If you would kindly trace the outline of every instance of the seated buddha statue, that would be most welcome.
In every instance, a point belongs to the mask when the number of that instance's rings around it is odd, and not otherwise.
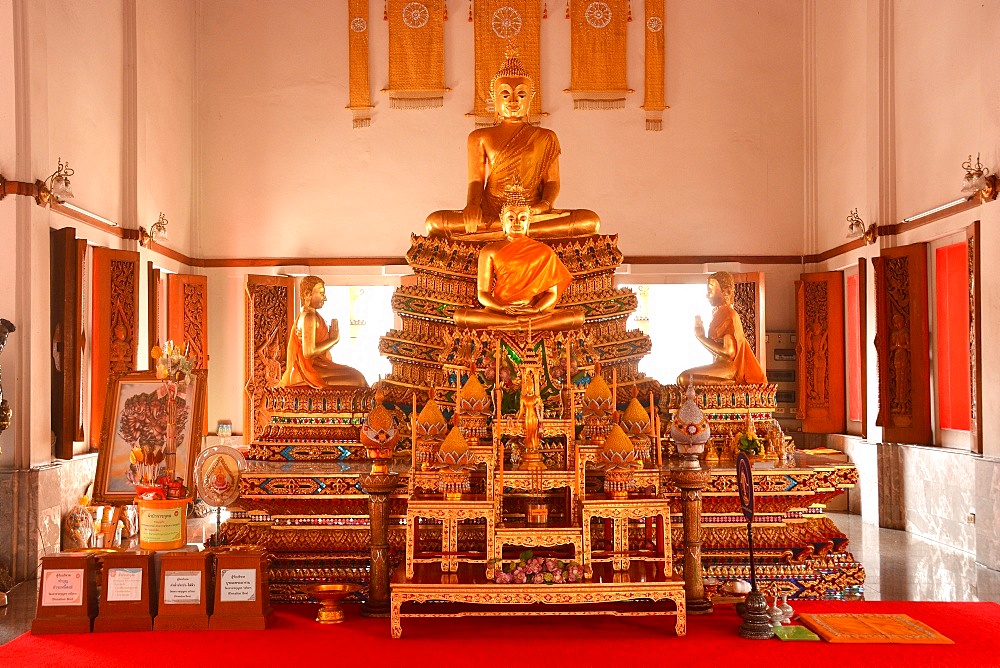
[[[571,210],[553,208],[560,188],[559,163],[560,146],[555,133],[551,130],[534,126],[529,121],[529,108],[535,93],[533,81],[516,56],[509,52],[505,61],[491,81],[491,96],[495,104],[497,122],[492,126],[474,130],[467,139],[468,173],[467,203],[463,210],[446,210],[433,212],[425,219],[429,236],[437,236],[484,239],[500,239],[503,235],[498,222],[507,186],[517,179],[525,191],[524,195],[533,217],[531,236],[552,238],[585,236],[597,233],[601,221],[595,212],[583,209]]]
[[[477,329],[531,329],[539,331],[575,329],[584,324],[584,311],[580,308],[555,309],[560,293],[566,289],[572,280],[572,275],[552,249],[546,244],[527,237],[533,223],[531,209],[517,184],[508,187],[508,197],[501,214],[504,239],[487,245],[480,250],[477,273],[477,297],[483,309],[457,309],[454,318],[456,326]]]
[[[695,337],[714,356],[714,361],[710,364],[685,370],[678,376],[677,383],[681,385],[734,382],[744,384],[760,384],[768,382],[747,340],[740,316],[732,306],[735,294],[735,282],[730,272],[716,272],[709,277],[707,296],[713,308],[713,317],[708,329],[707,336],[701,317],[695,316]]]
[[[286,387],[305,386],[320,389],[335,387],[368,387],[363,375],[355,369],[332,361],[330,351],[339,341],[339,328],[336,318],[328,326],[316,311],[327,301],[324,282],[316,276],[306,276],[300,282],[300,296],[302,307],[288,341],[285,371],[277,385]]]

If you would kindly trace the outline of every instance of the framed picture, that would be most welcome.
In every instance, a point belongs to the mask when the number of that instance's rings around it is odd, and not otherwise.
[[[99,503],[116,504],[130,504],[137,495],[134,484],[143,477],[156,478],[166,472],[162,454],[166,439],[168,402],[163,381],[156,378],[154,372],[136,372],[113,377],[109,383],[104,420],[101,433],[93,498]],[[193,490],[193,467],[200,450],[205,428],[206,370],[192,372],[192,382],[178,385],[175,426],[176,440],[175,474],[183,479],[189,490]],[[137,463],[132,450],[143,453],[145,461],[155,461],[150,471],[149,464]]]

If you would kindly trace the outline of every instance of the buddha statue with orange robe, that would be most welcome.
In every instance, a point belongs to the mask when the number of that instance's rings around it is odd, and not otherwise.
[[[300,282],[300,296],[302,307],[288,341],[285,371],[279,382],[278,386],[307,386],[317,389],[333,387],[368,387],[363,375],[354,368],[333,362],[329,352],[339,341],[339,328],[335,318],[328,326],[316,311],[327,301],[324,282],[316,276],[306,276]]]
[[[714,361],[710,364],[685,370],[678,376],[677,383],[681,385],[735,382],[742,384],[762,384],[767,382],[766,377],[747,340],[740,316],[732,306],[735,294],[735,282],[730,272],[717,272],[709,277],[707,296],[713,307],[713,317],[707,333],[699,315],[695,319],[695,337],[714,356]]]
[[[580,308],[554,309],[559,297],[572,281],[572,275],[555,253],[548,245],[527,237],[532,224],[531,208],[515,184],[508,189],[508,199],[502,210],[502,228],[506,239],[486,245],[479,253],[477,276],[477,297],[483,309],[458,309],[453,317],[457,326],[476,329],[530,329],[538,331],[576,329],[584,324],[584,311]]]
[[[432,236],[486,239],[499,239],[504,236],[498,223],[507,187],[516,181],[523,189],[534,220],[530,236],[552,238],[585,236],[598,233],[600,220],[595,212],[583,209],[571,210],[553,208],[560,189],[559,162],[560,146],[555,133],[551,130],[531,125],[528,114],[534,92],[534,83],[515,54],[508,53],[506,60],[492,80],[490,89],[497,115],[497,124],[474,130],[467,139],[468,179],[467,203],[464,209],[436,211],[426,218],[427,233]]]

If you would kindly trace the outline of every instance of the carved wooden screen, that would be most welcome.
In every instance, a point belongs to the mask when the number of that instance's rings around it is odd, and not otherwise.
[[[294,278],[279,276],[266,276],[248,275],[246,287],[245,316],[246,327],[245,336],[245,388],[244,433],[250,442],[256,440],[257,413],[262,391],[278,383],[285,368],[287,343],[295,315]]]
[[[764,272],[749,272],[733,274],[735,285],[734,307],[741,317],[745,334],[756,357],[762,369],[766,374],[765,331],[764,304]]]
[[[167,276],[167,338],[178,345],[189,344],[188,357],[195,361],[195,368],[208,369],[207,276],[171,274]]]
[[[970,383],[970,419],[971,452],[982,454],[983,450],[983,438],[981,414],[982,406],[982,366],[980,361],[982,352],[981,317],[980,263],[981,253],[979,246],[981,237],[979,231],[981,221],[976,221],[966,229],[968,261],[968,284],[970,319],[969,325]]]
[[[110,378],[115,375],[135,370],[137,357],[139,271],[139,256],[137,252],[104,248],[94,248],[94,259],[92,342],[92,386],[90,442],[93,449],[97,448],[100,441],[100,430],[103,423],[106,396]]]
[[[81,367],[81,312],[82,306],[79,244],[75,236],[75,227],[50,230],[50,296],[51,384],[51,426],[55,439],[53,456],[62,459],[71,459],[73,455],[73,442],[83,437],[79,430]]]
[[[887,442],[919,444],[932,443],[930,389],[930,360],[927,279],[927,244],[920,243],[881,251],[880,257],[874,258],[876,303],[876,330],[875,343],[878,359],[879,387],[879,412],[877,423],[883,427],[883,440]]]
[[[802,421],[802,431],[810,433],[844,433],[846,425],[844,327],[844,277],[841,271],[803,274],[796,283],[797,370],[799,403],[796,417]]]

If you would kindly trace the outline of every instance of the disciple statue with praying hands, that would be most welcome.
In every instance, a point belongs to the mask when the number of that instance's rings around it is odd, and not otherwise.
[[[578,328],[584,324],[584,311],[579,308],[554,309],[559,297],[572,281],[572,275],[549,246],[528,237],[532,222],[531,208],[516,184],[508,188],[508,199],[502,210],[502,229],[506,239],[486,245],[479,253],[477,277],[477,297],[483,309],[458,309],[454,317],[456,326],[481,329],[490,328],[520,330],[565,330]]]
[[[318,389],[333,387],[368,387],[363,375],[355,369],[332,361],[330,351],[339,341],[339,327],[335,319],[328,325],[317,312],[327,300],[323,280],[315,276],[306,276],[300,282],[300,296],[302,307],[288,341],[285,371],[278,386],[307,386]]]
[[[553,207],[560,188],[558,139],[553,131],[531,125],[528,114],[534,91],[533,81],[514,53],[508,53],[507,58],[491,82],[491,92],[497,115],[497,124],[475,130],[468,136],[468,183],[467,202],[464,210],[446,210],[433,212],[426,220],[428,235],[435,236],[499,239],[503,236],[498,222],[507,187],[517,181],[524,190],[524,195],[533,217],[532,236],[554,238],[592,235],[598,232],[600,221],[596,213],[585,209],[561,210]]]
[[[700,316],[695,316],[695,337],[714,356],[714,361],[710,364],[685,370],[677,378],[678,385],[733,382],[747,384],[766,384],[766,378],[746,338],[740,316],[732,306],[735,294],[735,282],[730,272],[717,272],[709,277],[707,296],[713,308],[713,316],[707,334]]]

